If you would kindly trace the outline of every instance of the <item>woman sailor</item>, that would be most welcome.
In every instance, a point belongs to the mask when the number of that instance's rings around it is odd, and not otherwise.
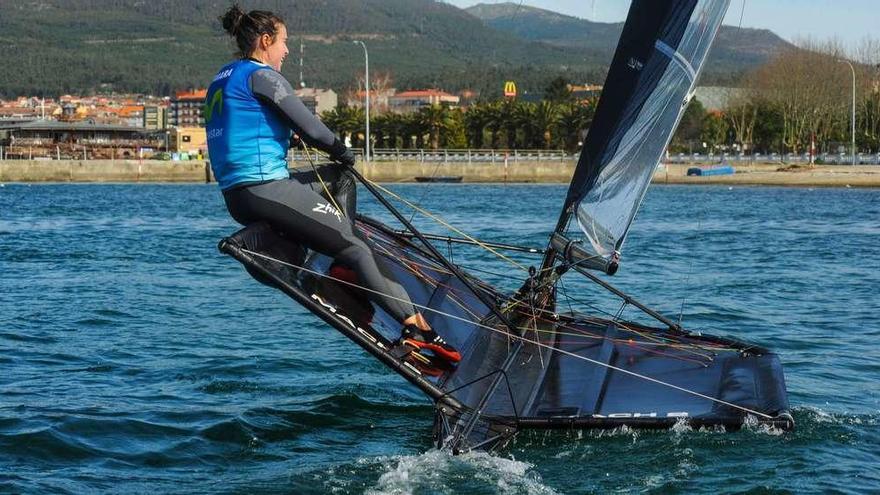
[[[205,116],[211,164],[231,216],[243,226],[265,220],[276,230],[297,240],[310,249],[332,257],[353,270],[359,283],[373,291],[375,302],[401,323],[403,342],[453,362],[461,360],[459,352],[436,334],[421,314],[416,311],[404,289],[380,270],[375,255],[351,221],[343,220],[342,213],[309,185],[290,177],[286,157],[293,132],[307,144],[325,152],[342,167],[354,167],[355,156],[324,124],[308,111],[280,71],[288,50],[286,43],[288,35],[283,20],[274,13],[256,10],[246,13],[234,4],[221,18],[224,29],[235,39],[241,58],[222,67],[207,90]]]

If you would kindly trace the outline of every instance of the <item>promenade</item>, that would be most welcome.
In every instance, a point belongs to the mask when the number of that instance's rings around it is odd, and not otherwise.
[[[63,182],[82,183],[155,183],[160,182],[203,183],[212,181],[209,164],[204,161],[97,160],[9,160],[0,162],[0,182],[53,183]],[[659,166],[654,177],[654,183],[791,186],[814,187],[880,187],[880,165],[851,166],[845,165],[788,166],[778,163],[737,164],[736,174],[723,176],[687,176],[686,171],[694,164],[672,164]],[[413,182],[415,177],[462,176],[465,183],[569,183],[575,167],[574,161],[520,161],[516,163],[438,163],[411,161],[359,163],[358,167],[368,179],[380,182]],[[294,162],[292,166],[303,167],[306,163]]]

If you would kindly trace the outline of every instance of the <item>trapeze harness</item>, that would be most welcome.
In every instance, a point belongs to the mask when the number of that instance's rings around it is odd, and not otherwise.
[[[299,174],[291,178],[286,159],[292,131],[296,133],[305,143],[329,154],[332,160],[340,157],[348,150],[324,124],[313,115],[295,94],[289,82],[271,67],[251,59],[243,59],[224,66],[214,79],[207,92],[205,115],[211,167],[222,190],[228,211],[237,222],[245,226],[264,220],[276,230],[305,247],[329,256],[354,270],[360,284],[374,291],[376,302],[399,322],[416,313],[405,290],[387,273],[383,273],[373,252],[353,223],[356,200],[353,180],[341,170],[345,166],[335,165],[335,178],[349,181],[338,202],[344,211],[339,211],[332,202],[320,194],[321,186]]]

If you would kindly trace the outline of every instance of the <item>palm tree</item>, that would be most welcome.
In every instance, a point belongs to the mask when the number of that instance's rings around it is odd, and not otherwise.
[[[484,110],[486,121],[486,126],[489,130],[490,134],[490,147],[493,149],[499,149],[499,134],[504,122],[504,115],[502,103],[498,101],[495,101],[485,106]]]
[[[418,114],[424,127],[428,132],[430,136],[430,142],[431,148],[437,150],[440,146],[440,134],[451,127],[451,114],[448,106],[436,104],[420,108]]]
[[[341,119],[340,114],[339,107],[324,112],[320,115],[320,119],[327,127],[335,132],[338,132],[339,124]]]
[[[560,119],[560,108],[558,104],[547,100],[543,100],[537,105],[533,107],[532,119],[531,123],[533,128],[538,131],[539,139],[543,141],[543,148],[547,149],[551,148],[552,142],[552,131],[557,125]]]
[[[522,121],[523,114],[527,112],[518,101],[514,99],[510,99],[503,103],[501,107],[501,111],[503,122],[503,126],[506,132],[507,140],[507,148],[512,149],[516,148],[517,131]]]
[[[387,137],[389,147],[394,148],[400,147],[399,138],[405,134],[405,122],[404,117],[399,114],[393,113],[387,113],[383,115],[385,118],[385,134]],[[406,143],[402,143],[402,146],[406,147]]]
[[[519,147],[526,148],[537,148],[541,147],[543,130],[537,124],[536,118],[537,112],[537,105],[529,102],[523,102],[518,105],[515,116],[519,128],[522,132],[522,138],[519,142]]]
[[[464,113],[461,109],[456,108],[454,109],[449,109],[447,123],[442,135],[441,144],[444,148],[451,149],[459,149],[469,147],[465,124]]]
[[[358,107],[343,107],[347,110],[343,114],[344,118],[340,125],[342,131],[350,135],[353,147],[364,147],[364,142],[363,138],[366,134],[365,125],[365,109]]]
[[[404,147],[407,148],[413,147],[418,148],[424,148],[424,136],[430,132],[425,126],[420,114],[416,112],[408,114],[402,116],[404,141]]]
[[[589,127],[592,121],[595,106],[590,102],[583,103],[578,102],[565,105],[560,109],[557,124],[557,131],[562,134],[565,148],[570,151],[576,150],[581,137],[581,133]]]
[[[479,149],[483,147],[484,138],[483,134],[488,122],[489,113],[486,109],[484,105],[476,104],[469,107],[464,114],[464,119],[468,141],[471,147]]]
[[[379,114],[372,117],[371,124],[371,132],[375,147],[380,148],[388,147],[386,143],[388,136],[389,121],[388,118],[389,114]]]
[[[342,105],[332,110],[322,114],[322,120],[329,128],[340,135],[343,139],[347,136],[351,136],[351,142],[352,146],[357,146],[359,139],[359,134],[365,134],[365,111],[361,108],[354,108]]]

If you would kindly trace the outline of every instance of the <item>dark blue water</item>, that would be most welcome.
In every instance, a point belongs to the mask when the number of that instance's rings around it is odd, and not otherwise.
[[[768,345],[782,354],[797,430],[787,434],[754,427],[737,433],[703,431],[526,434],[501,455],[475,454],[457,457],[430,449],[431,405],[418,392],[279,293],[257,284],[232,260],[217,253],[216,241],[235,230],[215,187],[192,185],[6,185],[0,189],[0,492],[55,493],[553,493],[880,492],[880,190],[695,187],[654,187],[626,244],[624,263],[616,282],[669,314],[682,316],[686,326]],[[476,186],[395,187],[471,233],[489,239],[539,245],[556,219],[562,186]],[[565,287],[587,305],[613,311],[616,307],[594,288],[572,277]],[[507,265],[483,254],[456,250],[456,259],[478,269],[509,273]],[[374,204],[364,201],[363,210],[378,212]]]

